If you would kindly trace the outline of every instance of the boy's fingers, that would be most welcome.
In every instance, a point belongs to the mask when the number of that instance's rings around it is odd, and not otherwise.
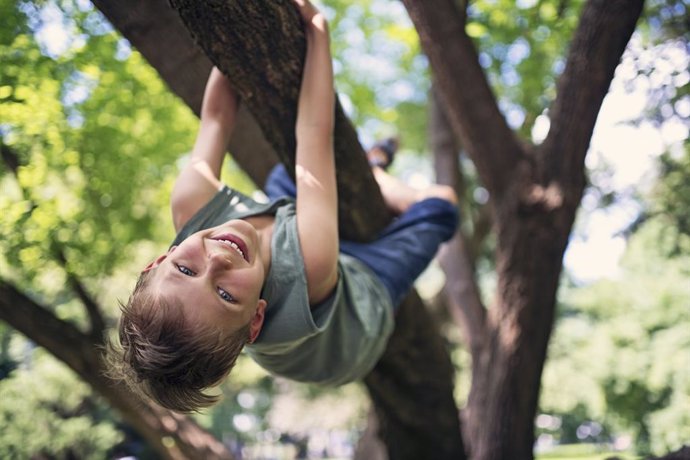
[[[315,15],[319,13],[318,9],[307,0],[293,0],[297,6],[300,13],[302,17],[305,21],[310,21]]]

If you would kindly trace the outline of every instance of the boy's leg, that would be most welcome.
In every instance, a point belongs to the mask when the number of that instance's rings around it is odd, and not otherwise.
[[[458,211],[456,206],[448,200],[432,197],[413,204],[380,234],[378,238],[370,243],[340,242],[340,251],[356,258],[370,268],[381,280],[389,292],[396,308],[406,293],[410,290],[418,276],[424,271],[436,254],[440,244],[451,238],[457,229],[458,221]]]
[[[423,189],[417,189],[408,185],[396,177],[389,174],[380,167],[372,166],[372,172],[378,184],[386,204],[394,213],[399,214],[406,212],[412,205],[431,197],[440,198],[455,204],[457,203],[457,197],[453,189],[449,186],[433,184]]]

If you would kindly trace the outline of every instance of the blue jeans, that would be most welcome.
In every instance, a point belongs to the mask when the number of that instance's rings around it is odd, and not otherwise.
[[[440,244],[450,239],[457,229],[459,213],[457,207],[450,202],[437,198],[429,198],[414,204],[404,213],[399,216],[371,241],[366,243],[360,243],[344,240],[340,240],[340,252],[358,259],[376,274],[389,292],[394,306],[397,307],[414,283],[417,277],[424,271],[436,254]],[[265,193],[272,200],[285,196],[296,197],[296,187],[283,165],[279,164],[271,171],[265,186]]]

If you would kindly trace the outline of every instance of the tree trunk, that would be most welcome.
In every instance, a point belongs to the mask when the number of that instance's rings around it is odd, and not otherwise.
[[[204,458],[230,460],[234,458],[224,445],[196,424],[191,418],[174,413],[143,401],[120,386],[115,385],[103,375],[104,367],[101,355],[103,344],[93,340],[93,337],[80,331],[70,323],[59,319],[48,310],[23,294],[7,282],[0,280],[0,318],[63,361],[106,400],[111,406],[118,410],[123,417],[149,444],[163,458],[173,460]]]
[[[390,459],[462,459],[466,458],[461,436],[459,417],[453,397],[454,379],[454,370],[443,341],[438,332],[438,328],[416,293],[411,293],[401,305],[396,318],[396,329],[383,356],[373,371],[364,379],[375,406],[381,429],[381,437],[387,447]]]
[[[479,63],[474,45],[465,32],[464,16],[453,0],[403,0],[419,34],[423,48],[429,59],[451,126],[472,159],[482,182],[489,191],[497,235],[496,266],[498,284],[493,307],[485,310],[470,282],[448,291],[457,297],[448,304],[461,310],[453,314],[464,326],[473,360],[473,380],[464,416],[466,439],[472,459],[531,459],[540,380],[555,314],[556,296],[564,253],[585,182],[584,160],[598,112],[619,61],[642,9],[643,0],[590,0],[584,7],[579,26],[570,48],[565,70],[559,81],[557,97],[550,111],[551,129],[543,145],[533,148],[518,141],[503,119]],[[465,244],[455,244],[456,254],[448,257],[454,275],[469,273]]]

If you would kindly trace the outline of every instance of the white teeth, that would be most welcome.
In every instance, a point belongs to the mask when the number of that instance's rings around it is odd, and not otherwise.
[[[231,241],[227,240],[221,240],[223,239],[217,241],[221,241],[220,242],[227,245],[234,249],[237,252],[244,258],[245,257],[243,252],[237,244]]]

